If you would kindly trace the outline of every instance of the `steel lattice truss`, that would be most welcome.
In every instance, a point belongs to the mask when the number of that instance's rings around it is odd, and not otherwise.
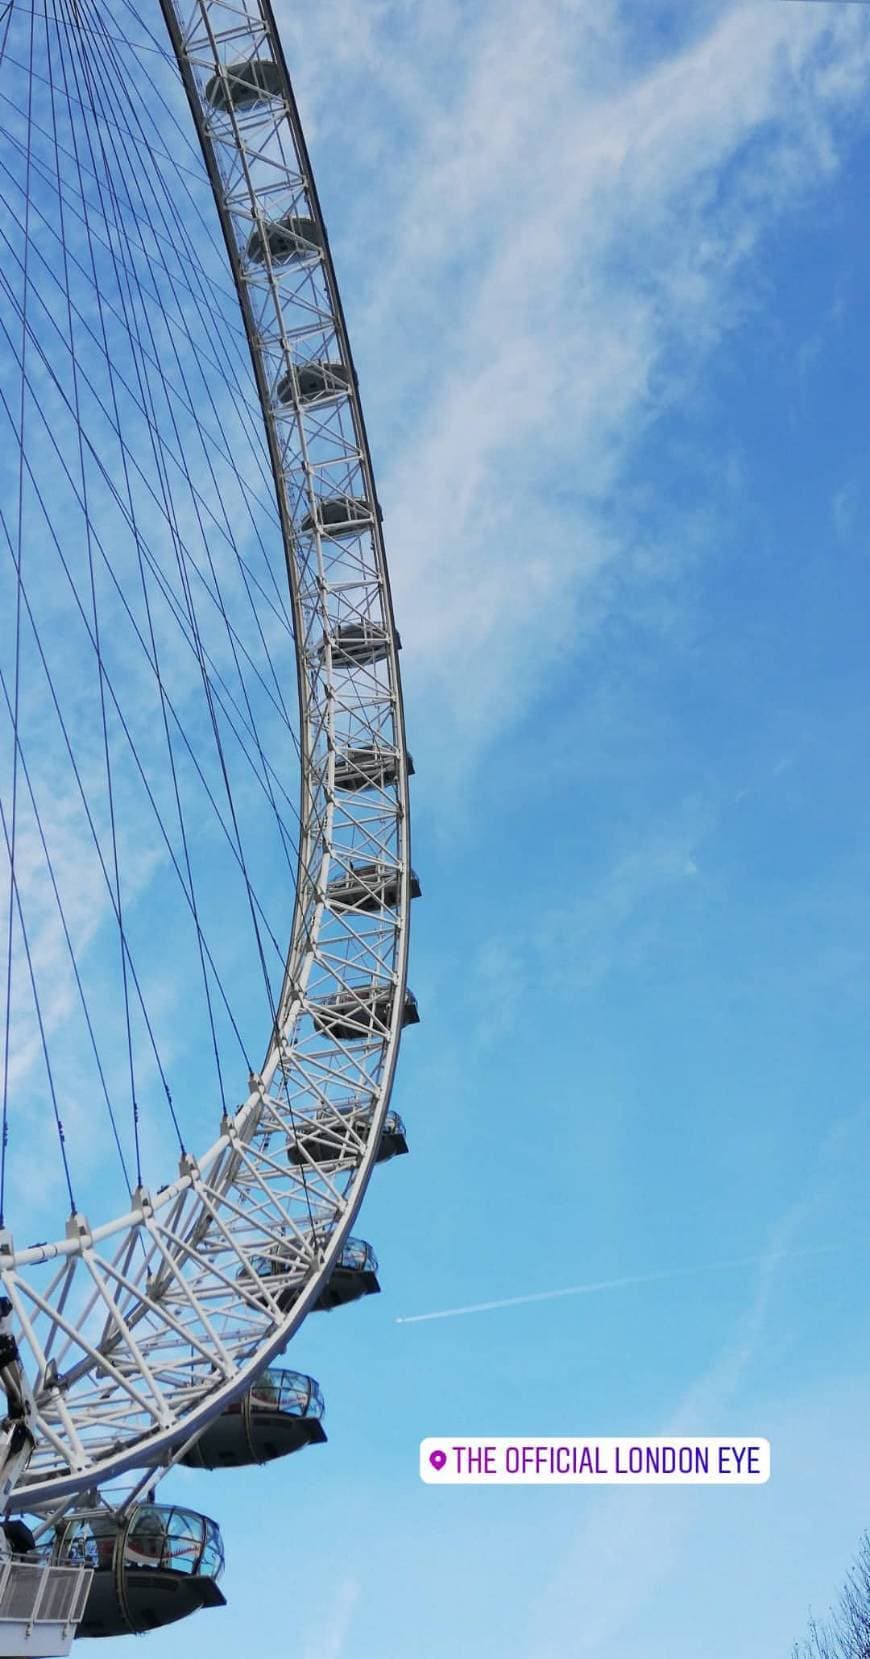
[[[21,1495],[28,1507],[110,1478],[126,1468],[158,1464],[236,1397],[288,1340],[318,1296],[344,1246],[378,1151],[402,1025],[414,1015],[405,980],[410,882],[406,754],[395,635],[375,488],[344,321],[309,163],[271,9],[266,3],[177,5],[160,0],[200,138],[230,256],[261,400],[284,540],[298,653],[302,759],[299,872],[287,966],[277,1016],[260,1075],[251,1077],[248,1098],[203,1157],[183,1156],[177,1179],[157,1194],[136,1190],[128,1213],[98,1227],[74,1215],[62,1240],[16,1252],[11,1236],[2,1238],[2,1285],[13,1304],[22,1359],[33,1382],[38,1443]],[[305,1148],[314,1124],[320,1141],[316,1160]]]

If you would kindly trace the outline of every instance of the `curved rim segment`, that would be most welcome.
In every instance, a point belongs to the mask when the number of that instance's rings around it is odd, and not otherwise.
[[[128,1213],[98,1226],[73,1215],[63,1239],[17,1252],[9,1235],[0,1237],[0,1278],[13,1306],[23,1369],[31,1379],[37,1450],[17,1494],[29,1507],[112,1477],[131,1467],[156,1465],[241,1394],[287,1342],[319,1296],[350,1233],[379,1149],[402,1026],[417,1015],[405,989],[410,887],[408,772],[396,634],[371,460],[341,303],[301,125],[271,7],[263,0],[201,0],[183,5],[160,0],[213,188],[251,353],[278,503],[296,636],[302,766],[298,879],[284,981],[261,1072],[249,1080],[249,1096],[203,1157],[184,1157],[177,1178],[157,1194],[135,1191]],[[308,1157],[300,1127],[332,1123],[341,1149],[327,1165]]]

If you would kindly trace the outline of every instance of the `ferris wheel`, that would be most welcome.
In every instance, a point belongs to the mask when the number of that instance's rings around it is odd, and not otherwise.
[[[183,1577],[188,1589],[172,1617],[219,1597],[220,1542],[210,1520],[143,1498],[155,1474],[178,1461],[205,1467],[261,1461],[323,1438],[319,1385],[274,1363],[306,1316],[378,1290],[375,1252],[351,1232],[374,1166],[408,1150],[403,1122],[389,1104],[400,1034],[419,1014],[406,982],[409,909],[420,888],[410,864],[407,753],[394,619],[371,459],[330,248],[280,39],[268,0],[48,0],[44,8],[0,7],[0,286],[0,503],[3,898],[0,1195],[0,1376],[8,1397],[0,1466],[10,1548],[0,1568],[0,1632],[7,1577],[33,1544],[88,1582],[65,1626],[98,1635],[165,1622],[135,1578]],[[132,1482],[130,1501],[107,1507],[94,1495],[122,1476]]]

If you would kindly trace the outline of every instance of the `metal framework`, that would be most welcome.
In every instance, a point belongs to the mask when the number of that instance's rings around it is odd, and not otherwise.
[[[82,1565],[50,1566],[35,1562],[0,1560],[0,1642],[4,1653],[26,1654],[34,1659],[68,1654],[85,1609],[93,1577],[91,1570]]]
[[[137,1188],[126,1213],[98,1225],[75,1213],[60,1240],[18,1251],[10,1234],[0,1235],[0,1279],[11,1306],[21,1366],[32,1385],[33,1456],[14,1498],[29,1509],[115,1477],[127,1469],[157,1466],[242,1393],[289,1339],[322,1292],[349,1234],[378,1154],[402,1026],[417,1017],[405,984],[409,910],[408,769],[395,632],[374,479],[345,324],[320,208],[275,22],[267,0],[160,2],[197,128],[236,284],[262,409],[284,543],[296,639],[301,739],[300,851],[292,930],[275,1025],[246,1099],[203,1156],[184,1155],[176,1178],[157,1194]],[[337,1150],[329,1162],[305,1151],[310,1124],[334,1126]]]

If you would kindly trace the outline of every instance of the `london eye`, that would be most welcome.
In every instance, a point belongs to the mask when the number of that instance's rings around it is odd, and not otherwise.
[[[395,626],[371,456],[329,242],[278,31],[268,0],[137,5],[128,0],[0,7],[0,284],[0,468],[3,917],[0,1377],[7,1395],[0,1464],[6,1518],[0,1589],[1,1651],[65,1653],[73,1636],[140,1632],[220,1600],[220,1533],[212,1519],[156,1499],[155,1482],[176,1463],[207,1469],[259,1463],[324,1440],[321,1387],[280,1359],[304,1319],[378,1291],[378,1259],[355,1225],[371,1172],[408,1148],[404,1123],[389,1102],[401,1032],[419,1016],[406,979],[409,909],[420,888],[410,864],[407,754]]]

